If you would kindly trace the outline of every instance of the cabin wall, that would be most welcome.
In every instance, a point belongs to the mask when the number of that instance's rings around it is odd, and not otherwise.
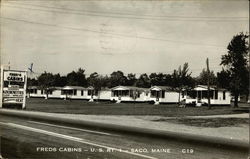
[[[102,100],[110,100],[111,98],[111,90],[102,90],[104,91],[100,91],[99,94],[99,99]]]
[[[139,98],[138,96],[135,100],[134,98],[129,96],[130,95],[126,96],[121,96],[119,97],[115,96],[111,96],[110,99],[111,101],[115,100],[113,101],[118,101],[118,100],[126,102],[135,102],[133,101],[140,102],[145,102],[149,101],[149,94],[148,94],[145,92],[141,92]]]
[[[178,103],[179,97],[179,93],[175,92],[165,92],[165,98],[161,98],[160,100],[160,104],[161,102],[164,103]]]
[[[230,92],[226,92],[225,95],[225,99],[223,99],[223,93],[224,92],[220,91],[218,93],[218,99],[210,100],[212,101],[211,104],[220,105],[230,105],[231,103],[231,97]]]
[[[169,92],[165,91],[165,97],[159,98],[159,102],[162,103],[177,103],[179,98],[179,93],[177,92]],[[156,102],[157,102],[157,101],[156,97],[150,97],[150,100]]]
[[[39,89],[38,89],[36,94],[34,93],[29,93],[29,97],[32,97],[30,98],[35,97],[40,97],[41,99],[41,97],[44,98],[45,98],[45,94],[41,94],[41,90]]]
[[[67,98],[74,99],[87,99],[87,91],[85,90],[83,90],[83,94],[82,96],[81,93],[82,90],[77,90],[76,93],[76,95],[67,95]],[[66,96],[65,94],[64,96]]]
[[[116,96],[112,96],[111,99],[111,101],[118,101],[118,100],[127,102],[130,101],[134,101],[131,97],[127,96],[122,96],[118,97]]]
[[[55,90],[51,93],[53,94],[48,94],[48,98],[61,98],[61,90]],[[45,96],[46,96],[46,95],[45,94]]]

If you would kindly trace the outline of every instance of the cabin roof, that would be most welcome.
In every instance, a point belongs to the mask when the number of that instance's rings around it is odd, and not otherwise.
[[[49,87],[49,89],[58,90],[62,90],[64,88],[62,87]]]
[[[38,86],[29,86],[28,89],[38,89]]]
[[[162,90],[169,91],[176,91],[173,87],[165,86],[153,86],[149,89],[151,90],[155,90],[158,91]]]
[[[141,88],[133,86],[117,86],[110,89],[113,90],[135,90],[144,91],[148,91],[148,88]]]
[[[87,89],[85,87],[77,86],[66,86],[61,89],[63,90],[74,90],[74,89],[78,90],[82,90]]]
[[[206,85],[198,85],[193,89],[198,91],[199,90],[208,90],[208,86]],[[215,87],[217,86],[212,85],[211,87],[210,85],[210,90],[214,90],[223,91],[227,91],[227,89],[221,88]]]

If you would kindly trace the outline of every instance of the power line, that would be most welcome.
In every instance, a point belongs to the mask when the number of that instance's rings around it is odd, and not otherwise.
[[[12,18],[6,17],[1,16],[0,18],[3,19],[13,21],[15,21],[27,23],[38,25],[48,26],[52,27],[56,27],[66,29],[77,31],[91,32],[94,33],[110,35],[114,36],[123,37],[132,38],[141,39],[152,40],[168,42],[175,43],[180,43],[190,45],[195,45],[206,46],[215,47],[224,48],[224,46],[209,44],[194,43],[192,42],[179,41],[166,39],[156,38],[140,36],[137,35],[135,36],[128,35],[115,33],[105,32],[93,30],[82,28],[76,28],[64,26],[60,26],[60,25],[44,23],[31,21],[19,19]]]
[[[130,16],[135,16],[146,17],[163,18],[185,18],[189,19],[198,18],[206,18],[208,19],[217,18],[215,19],[219,18],[228,19],[226,18],[238,19],[240,18],[241,20],[242,18],[245,19],[249,17],[215,17],[201,16],[197,17],[191,16],[161,16],[151,15],[133,14],[129,13],[113,12],[103,12],[99,11],[85,10],[80,10],[68,8],[53,7],[49,6],[39,5],[19,3],[14,3],[19,5],[23,5],[28,6],[26,5],[32,6],[46,8],[55,9],[66,10],[80,12],[85,12],[101,14],[110,14]]]
[[[198,19],[202,17],[194,17],[168,16],[161,16],[155,17],[157,16],[152,17],[148,17],[142,16],[143,17],[138,17],[138,15],[128,16],[107,15],[88,13],[83,13],[69,12],[64,10],[69,10],[71,9],[66,9],[54,7],[40,6],[38,7],[57,9],[63,9],[63,11],[47,10],[43,9],[31,8],[26,7],[14,6],[11,3],[10,7],[9,4],[3,4],[7,7],[15,8],[19,9],[23,9],[39,11],[53,13],[72,14],[87,16],[103,17],[108,18],[118,18],[133,19],[152,20],[158,20],[177,21],[193,21],[191,22],[198,21],[198,22],[201,21],[220,22],[229,22],[236,21],[234,22],[248,21],[247,17],[227,17],[233,19],[228,19],[224,17],[223,19],[212,19],[207,17],[207,19]],[[35,6],[37,6],[36,4]],[[202,18],[204,18],[203,16]],[[214,16],[213,18],[215,18]],[[243,18],[245,19],[242,19]]]

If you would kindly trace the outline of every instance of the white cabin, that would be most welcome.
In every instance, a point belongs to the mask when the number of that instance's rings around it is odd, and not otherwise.
[[[61,91],[62,87],[50,87],[46,89],[39,88],[38,86],[30,86],[32,87],[28,87],[28,91],[27,96],[28,98],[32,97],[43,98],[61,98]]]
[[[88,90],[84,87],[78,86],[66,86],[61,89],[61,93],[60,97],[64,99],[87,99],[87,91],[85,90]]]
[[[117,86],[113,88],[111,88],[111,101],[116,101],[117,103],[124,102],[148,102],[149,100],[149,92],[147,88],[142,88],[130,86]]]
[[[179,99],[179,93],[172,88],[167,86],[152,86],[150,89],[150,101],[154,101],[155,104],[166,103],[178,103]]]
[[[208,104],[208,87],[205,85],[199,85],[194,88],[190,90],[186,90],[182,92],[181,99],[187,104],[193,104],[197,106],[206,105]],[[210,104],[213,105],[230,105],[231,103],[231,97],[230,92],[225,89],[219,89],[215,87],[210,87],[210,94],[209,92],[210,98]]]
[[[45,96],[42,94],[42,90],[40,89],[36,86],[30,86],[29,88],[28,86],[27,96],[28,98],[33,97],[43,98]]]

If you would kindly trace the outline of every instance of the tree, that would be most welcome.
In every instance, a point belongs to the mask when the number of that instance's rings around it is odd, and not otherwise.
[[[44,91],[45,89],[46,99],[48,98],[48,93],[50,92],[48,92],[50,87],[54,86],[55,80],[54,75],[51,73],[47,73],[45,70],[45,72],[41,74],[38,78],[38,86],[40,86]]]
[[[188,87],[193,87],[194,85],[194,81],[192,77],[191,76],[191,72],[189,73],[188,63],[184,63],[183,67],[182,69],[180,65],[178,69],[179,70],[174,70],[173,74],[172,75],[173,84],[172,86],[178,90],[179,94],[178,102],[180,105],[180,95],[183,88]]]
[[[65,86],[66,84],[67,86],[67,78],[64,76],[60,76],[60,74],[58,73],[54,75],[54,86],[61,87]]]
[[[166,86],[171,86],[172,82],[172,76],[169,74],[157,73],[159,74],[155,73],[151,73],[149,76],[151,84],[151,85]]]
[[[217,79],[213,71],[209,71],[211,72],[209,74],[206,69],[203,69],[199,76],[197,78],[197,83],[203,85],[207,85],[208,77],[210,78],[210,85],[216,85],[217,83]]]
[[[169,74],[165,74],[164,77],[164,85],[167,86],[172,86],[173,84],[172,76]]]
[[[126,75],[125,77],[122,71],[117,71],[113,72],[110,76],[110,87],[114,87],[120,85],[125,85],[127,80]]]
[[[99,98],[99,91],[101,90],[102,86],[101,78],[100,77],[97,72],[95,72],[91,74],[90,75],[87,79],[88,85],[94,87],[94,90],[91,95],[92,97],[97,91],[98,95]]]
[[[222,71],[217,73],[217,86],[221,88],[228,89],[230,89],[230,84],[231,72],[227,70],[222,69]]]
[[[149,88],[151,85],[150,80],[147,74],[146,73],[141,75],[140,76],[137,81],[136,84],[137,87]]]
[[[93,73],[87,78],[88,84],[89,86],[93,86],[95,89],[96,90],[98,91],[101,90],[102,87],[105,87],[106,83],[106,81],[105,77],[102,76],[95,72]]]
[[[80,68],[79,68],[77,72],[73,71],[72,72],[67,74],[67,85],[76,86],[87,86],[87,82],[84,72],[86,71],[84,70]]]
[[[126,84],[128,86],[134,86],[136,83],[137,79],[135,74],[134,74],[131,73],[127,75],[127,79]]]
[[[230,42],[227,47],[228,53],[224,55],[222,55],[221,61],[221,65],[225,66],[230,73],[230,83],[229,88],[231,91],[232,95],[234,95],[234,107],[238,107],[238,98],[241,92],[242,93],[249,94],[249,91],[247,86],[249,86],[249,74],[248,76],[249,70],[248,64],[249,58],[249,48],[248,41],[249,35],[247,35],[241,32],[233,37],[233,38]]]
[[[38,86],[38,80],[34,78],[27,78],[27,85],[30,86]]]

